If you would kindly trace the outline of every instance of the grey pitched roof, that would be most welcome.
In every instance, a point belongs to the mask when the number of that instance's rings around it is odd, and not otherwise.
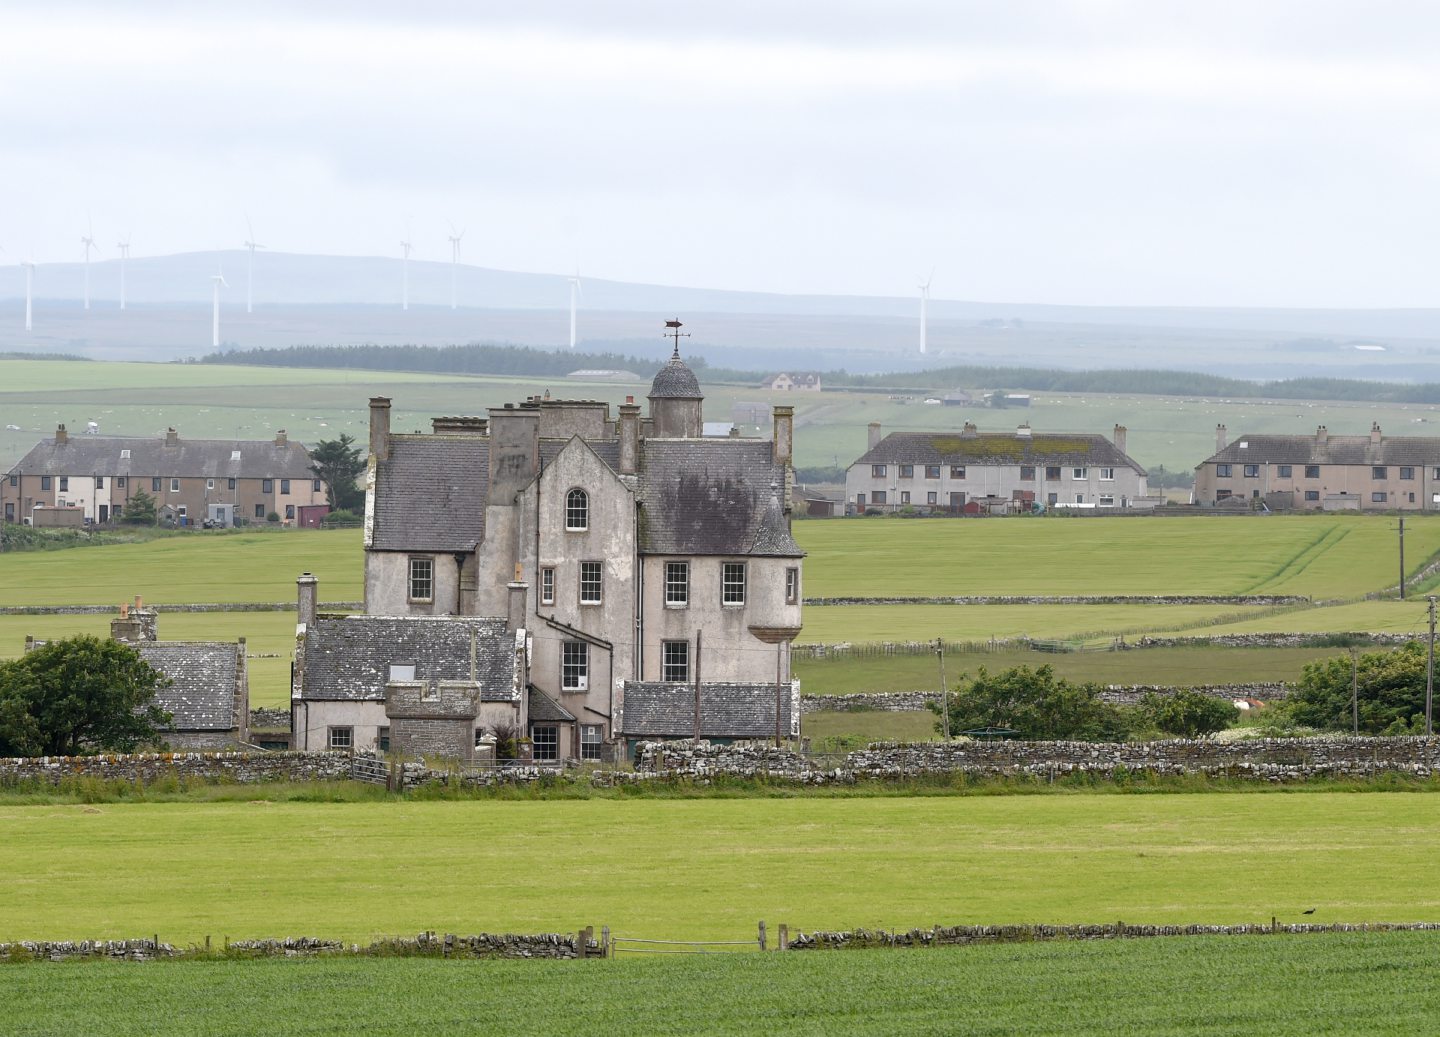
[[[853,463],[866,465],[880,463],[1002,465],[1060,465],[1129,467],[1142,474],[1146,471],[1104,436],[1091,433],[1036,433],[1026,436],[1012,432],[967,434],[954,432],[924,433],[896,432],[888,435]]]
[[[775,732],[776,689],[774,684],[742,683],[701,683],[701,737],[756,738],[774,737]],[[694,729],[694,694],[692,685],[626,681],[622,701],[621,735],[633,737],[691,737]],[[787,735],[794,734],[791,725],[798,697],[792,684],[782,686],[780,707],[782,731]]]
[[[155,641],[132,643],[144,661],[170,679],[172,684],[156,693],[156,704],[173,715],[172,731],[230,730],[240,726],[240,719],[236,715],[236,689],[239,647],[233,642],[177,642]]]
[[[480,687],[481,701],[514,701],[514,666],[513,637],[503,619],[460,617],[376,617],[354,616],[336,619],[321,618],[307,628],[304,640],[304,676],[302,692],[303,699],[336,701],[383,700],[391,663],[414,664],[417,681],[470,680],[473,675]]]
[[[27,475],[82,475],[198,478],[265,478],[314,479],[308,450],[298,441],[277,445],[272,441],[179,439],[175,445],[167,446],[164,439],[107,437],[74,434],[58,445],[53,437],[39,442],[10,471]],[[121,457],[122,451],[129,451],[129,457]]]
[[[619,440],[599,440],[583,439],[582,441],[592,450],[613,470],[617,470],[619,462]],[[549,466],[570,441],[569,439],[549,438],[541,439],[539,447],[542,466]]]
[[[540,691],[535,685],[531,684],[528,688],[528,714],[530,721],[553,722],[573,722],[577,719],[575,715],[554,699]]]
[[[679,356],[678,351],[654,377],[648,398],[704,398],[697,377]]]
[[[371,548],[377,550],[416,551],[467,551],[483,540],[485,511],[489,486],[489,439],[471,436],[403,435],[391,437],[389,458],[377,465]]]
[[[783,494],[786,483],[785,465],[774,462],[771,442],[734,439],[646,439],[641,446],[638,495],[641,505],[640,550],[651,554],[802,556],[781,515],[768,515],[775,493]]]
[[[1372,444],[1370,436],[1328,436],[1323,446],[1314,435],[1244,435],[1231,442],[1203,463],[1233,463],[1330,464],[1372,466],[1393,465],[1420,466],[1440,464],[1440,437],[1381,437],[1379,444]]]

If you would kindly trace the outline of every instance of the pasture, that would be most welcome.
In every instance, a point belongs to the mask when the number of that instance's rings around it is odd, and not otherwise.
[[[584,961],[290,960],[6,966],[8,1024],[33,1037],[107,1036],[159,1031],[207,1036],[413,1032],[548,1035],[582,1028],[602,1033],[746,1035],[773,1032],[822,1035],[1057,1034],[1133,1034],[1160,1037],[1207,1034],[1412,1034],[1432,1031],[1440,1008],[1435,962],[1440,940],[1434,932],[1283,937],[1203,937],[1079,944],[1050,943],[912,950],[752,954]]]
[[[605,924],[626,935],[675,939],[747,939],[759,918],[805,928],[902,927],[963,923],[1112,921],[1170,923],[1298,922],[1310,907],[1315,921],[1440,921],[1440,796],[1407,793],[1265,792],[1199,795],[895,796],[659,799],[271,802],[257,785],[237,801],[81,805],[0,803],[0,870],[8,876],[0,939],[113,937],[153,933],[180,944],[213,936],[321,935],[348,940],[423,930],[538,932]]]

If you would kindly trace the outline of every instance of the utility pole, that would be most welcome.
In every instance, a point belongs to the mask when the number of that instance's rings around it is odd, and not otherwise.
[[[1357,649],[1352,645],[1349,650],[1352,666],[1352,718],[1353,734],[1358,737],[1358,682]]]
[[[1404,516],[1400,516],[1398,524],[1399,548],[1399,597],[1402,602],[1405,598],[1406,580],[1404,560],[1404,541],[1405,523]]]
[[[1433,737],[1432,711],[1433,707],[1434,665],[1436,621],[1436,595],[1428,595],[1428,643],[1426,681],[1425,716],[1425,733],[1427,738]]]
[[[947,743],[951,740],[950,721],[948,710],[948,687],[945,677],[945,669],[942,638],[936,638],[936,651],[939,662],[939,671],[942,696],[942,710],[944,737]]]

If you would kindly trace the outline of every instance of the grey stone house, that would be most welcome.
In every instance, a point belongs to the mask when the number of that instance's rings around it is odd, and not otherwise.
[[[649,705],[627,711],[628,695],[648,704],[667,694],[692,703],[690,726],[676,735],[692,736],[695,684],[700,682],[702,736],[774,736],[777,683],[790,695],[789,645],[801,628],[801,551],[789,533],[793,407],[774,407],[772,440],[703,437],[703,393],[677,350],[651,384],[648,416],[630,398],[613,417],[606,403],[535,397],[489,410],[485,417],[437,418],[429,435],[391,432],[389,399],[372,399],[365,530],[365,614],[371,619],[491,617],[524,645],[524,676],[516,662],[506,678],[523,681],[525,692],[508,705],[538,759],[597,759],[626,739],[625,718],[648,716]],[[296,678],[296,707],[319,700],[309,672]],[[752,722],[737,727],[708,707],[712,697],[729,712],[749,710]],[[789,709],[781,724],[786,737],[798,734],[798,711]],[[372,744],[357,728],[355,745]]]
[[[1161,498],[1149,496],[1146,470],[1126,453],[1126,428],[1115,425],[1113,441],[1092,433],[1035,433],[1026,423],[1013,432],[981,432],[968,421],[960,432],[892,433],[882,438],[879,423],[869,425],[869,450],[849,466],[846,477],[847,508],[856,512],[914,510],[924,513],[948,514],[1003,513],[1043,507],[1112,510],[1155,507]]]

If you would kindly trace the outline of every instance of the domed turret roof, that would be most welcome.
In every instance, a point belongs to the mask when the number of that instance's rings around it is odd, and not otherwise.
[[[678,346],[669,362],[655,375],[648,398],[704,398],[697,377],[679,356]]]

